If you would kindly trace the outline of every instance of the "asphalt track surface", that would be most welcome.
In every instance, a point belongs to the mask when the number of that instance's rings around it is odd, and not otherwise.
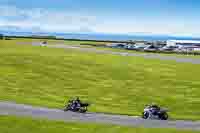
[[[54,45],[47,45],[47,47],[58,48],[75,49],[76,49],[87,52],[92,52],[106,54],[120,55],[125,56],[129,56],[142,57],[150,59],[155,59],[164,60],[175,61],[181,63],[187,63],[196,64],[200,64],[200,58],[181,57],[170,55],[169,56],[167,55],[156,54],[146,53],[136,53],[120,52],[115,52],[108,50],[104,50],[92,48],[86,48],[78,46],[72,46],[61,44],[58,44]]]
[[[57,109],[50,109],[42,107],[33,107],[29,105],[19,104],[14,103],[10,102],[0,102],[0,115],[10,115],[28,117],[44,119],[55,120],[69,122],[81,122],[94,123],[109,124],[125,126],[137,127],[154,128],[170,128],[186,130],[199,130],[200,132],[200,122],[184,121],[178,120],[180,121],[170,121],[150,120],[145,120],[139,117],[120,115],[113,115],[98,113],[86,113],[84,114],[67,111],[67,112]]]

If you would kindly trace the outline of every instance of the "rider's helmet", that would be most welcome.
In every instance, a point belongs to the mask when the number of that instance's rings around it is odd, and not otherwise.
[[[80,101],[79,97],[76,97],[76,101],[80,102],[78,101]]]
[[[157,104],[153,103],[151,104],[151,108],[157,109],[161,109],[160,108]]]

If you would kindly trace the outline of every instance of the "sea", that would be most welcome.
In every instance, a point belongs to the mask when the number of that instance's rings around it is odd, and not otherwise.
[[[136,40],[153,41],[158,41],[175,40],[200,40],[200,37],[181,36],[164,35],[160,35],[146,34],[145,35],[139,34],[141,35],[135,34],[128,35],[122,34],[113,34],[95,33],[51,33],[43,32],[39,33],[27,32],[6,31],[0,31],[0,34],[2,34],[10,36],[30,36],[34,35],[41,36],[55,36],[59,38],[70,39],[90,40],[103,40],[120,41]]]

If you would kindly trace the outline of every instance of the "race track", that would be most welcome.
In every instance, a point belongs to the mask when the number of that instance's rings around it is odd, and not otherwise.
[[[200,122],[184,121],[169,121],[149,120],[144,120],[138,117],[127,116],[119,115],[112,115],[97,113],[90,113],[82,114],[71,112],[65,112],[61,110],[55,109],[51,109],[40,107],[33,107],[29,105],[10,103],[12,102],[0,102],[0,115],[8,115],[23,116],[27,116],[35,118],[40,118],[45,119],[62,121],[69,122],[77,122],[75,121],[82,122],[97,123],[110,124],[126,126],[138,127],[155,128],[172,128],[186,130],[200,130]]]
[[[12,102],[0,102],[0,115],[7,115],[26,116],[36,118],[40,118],[45,119],[62,121],[69,122],[85,122],[94,123],[111,124],[125,126],[137,127],[154,128],[171,128],[185,130],[196,130],[200,131],[200,121],[189,121],[179,120],[173,121],[145,120],[139,117],[134,116],[118,115],[113,115],[98,113],[90,113],[82,114],[71,112],[65,112],[61,110],[57,109],[50,109],[42,107],[33,107],[29,105],[10,103]],[[87,52],[92,52],[106,54],[110,54],[126,56],[135,56],[154,59],[166,60],[170,60],[178,62],[185,63],[200,64],[200,58],[188,58],[173,56],[162,55],[156,54],[152,54],[146,53],[148,54],[138,53],[118,52],[114,52],[107,50],[103,50],[92,48],[82,48],[78,46],[72,46],[60,44],[56,45],[47,45],[47,47],[58,48],[76,49]]]
[[[173,55],[164,55],[160,54],[146,53],[137,53],[119,52],[115,52],[108,50],[104,50],[93,48],[85,48],[74,45],[75,46],[71,45],[57,44],[53,45],[47,45],[47,47],[58,48],[75,49],[76,49],[87,52],[92,52],[106,54],[112,54],[116,55],[129,56],[142,57],[150,59],[156,59],[174,61],[181,63],[187,63],[196,64],[200,64],[200,58],[193,58],[189,57],[183,58],[185,57],[180,57]]]

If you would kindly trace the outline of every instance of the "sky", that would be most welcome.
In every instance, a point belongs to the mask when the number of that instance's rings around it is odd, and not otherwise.
[[[162,34],[179,35],[183,36],[185,35],[196,36],[200,36],[200,32],[199,28],[200,24],[200,18],[199,14],[200,10],[200,0],[0,0],[0,30],[10,30],[38,32],[56,32],[67,33],[71,32],[76,33],[102,33],[125,34],[147,34]]]

